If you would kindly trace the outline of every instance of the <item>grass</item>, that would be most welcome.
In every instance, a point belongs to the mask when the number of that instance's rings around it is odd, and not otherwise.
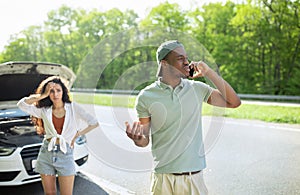
[[[223,108],[219,108],[211,106],[207,104],[203,104],[203,115],[225,116],[226,117],[244,119],[255,120],[259,120],[268,122],[283,123],[296,124],[300,124],[300,107],[273,106],[265,105],[243,104],[239,107],[235,109]],[[134,108],[135,96],[122,95],[118,95],[96,94],[80,93],[76,93],[72,95],[73,100],[79,103],[88,104],[93,104],[106,106],[123,107]]]
[[[209,105],[205,105],[203,111],[204,115],[212,115],[212,110],[214,110],[213,115],[221,115],[226,117],[244,119],[255,120],[259,120],[268,122],[283,123],[296,124],[300,124],[300,107],[275,106],[264,105],[246,104],[242,104],[241,106],[235,109],[231,109],[227,108],[228,109],[213,108]],[[218,113],[218,110],[222,110],[220,111]],[[220,113],[222,114],[217,114]]]

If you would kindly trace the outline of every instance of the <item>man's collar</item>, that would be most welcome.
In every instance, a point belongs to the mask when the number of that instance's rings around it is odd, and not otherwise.
[[[161,81],[162,78],[160,76],[157,81],[158,86],[162,89],[167,89],[168,88],[172,89],[172,86],[169,85]],[[183,88],[184,86],[184,82],[185,82],[183,78],[181,78],[179,85],[175,87],[179,87]]]

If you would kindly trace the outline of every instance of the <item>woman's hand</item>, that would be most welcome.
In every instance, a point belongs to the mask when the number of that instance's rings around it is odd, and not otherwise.
[[[46,85],[46,87],[44,93],[41,94],[41,97],[42,99],[48,97],[50,94],[52,89],[54,88],[55,84],[56,83],[50,82]]]
[[[78,130],[77,132],[73,139],[72,139],[70,147],[73,148],[74,146],[74,144],[76,140],[80,135],[80,133]]]
[[[34,94],[30,95],[26,100],[25,98],[25,103],[30,104],[34,104],[34,103],[39,101],[43,99],[48,97],[53,89],[55,85],[55,83],[51,82],[49,82],[46,87],[44,93],[40,94]]]
[[[87,134],[87,133],[96,128],[99,126],[99,123],[95,123],[97,124],[87,126],[85,129],[80,129],[82,130],[78,131],[77,132],[73,139],[72,138],[71,147],[73,147],[77,137]]]

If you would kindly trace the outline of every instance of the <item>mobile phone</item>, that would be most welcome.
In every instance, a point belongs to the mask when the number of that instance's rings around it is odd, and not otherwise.
[[[193,77],[195,71],[193,67],[192,69],[190,65],[189,68],[190,68],[189,75],[191,77]]]

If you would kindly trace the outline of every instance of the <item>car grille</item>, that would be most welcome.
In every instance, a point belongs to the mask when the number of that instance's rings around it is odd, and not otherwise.
[[[0,175],[0,182],[5,182],[14,180],[16,176],[21,172],[19,171],[12,171],[10,172],[1,172]]]
[[[36,146],[32,147],[25,148],[21,151],[21,155],[23,163],[28,174],[29,175],[35,175],[39,173],[34,172],[32,166],[32,160],[36,160],[41,146]]]

